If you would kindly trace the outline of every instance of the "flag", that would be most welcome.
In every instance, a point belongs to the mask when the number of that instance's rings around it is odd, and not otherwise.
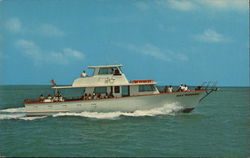
[[[50,81],[53,86],[56,86],[56,84],[54,80],[52,80]]]

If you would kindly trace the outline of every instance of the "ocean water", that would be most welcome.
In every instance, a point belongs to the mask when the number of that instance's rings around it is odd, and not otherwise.
[[[98,113],[92,112],[57,114],[47,117],[26,117],[24,112],[23,101],[26,98],[36,98],[42,93],[46,95],[52,92],[49,86],[0,86],[0,156],[55,156],[59,157],[66,156],[120,156],[131,157],[139,156],[143,157],[147,156],[190,157],[250,157],[250,96],[250,88],[235,87],[231,88],[221,87],[219,91],[213,93],[200,103],[198,107],[192,112],[187,114],[183,114],[174,112],[180,107],[173,104],[165,105],[161,108],[144,111],[136,111],[133,113],[123,113],[119,112],[109,113]],[[73,92],[68,92],[68,95],[73,94]],[[79,93],[80,91],[74,93]]]

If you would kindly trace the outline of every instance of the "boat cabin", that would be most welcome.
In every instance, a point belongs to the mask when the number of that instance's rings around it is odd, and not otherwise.
[[[91,69],[95,69],[92,76],[81,77],[74,80],[72,86],[58,86],[52,87],[57,89],[66,88],[83,88],[85,97],[86,96],[91,95],[100,95],[97,97],[104,98],[110,95],[113,97],[121,97],[134,96],[141,95],[154,94],[158,94],[159,92],[156,86],[156,82],[152,80],[133,80],[129,82],[126,77],[124,73],[122,72],[121,67],[124,65],[106,65],[102,66],[90,66],[87,68]]]

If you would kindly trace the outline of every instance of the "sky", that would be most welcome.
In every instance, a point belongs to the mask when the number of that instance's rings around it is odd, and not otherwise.
[[[142,79],[153,79],[160,85],[177,85],[181,83],[189,85],[199,85],[206,81],[217,81],[219,86],[249,86],[249,7],[248,0],[120,0],[0,0],[0,85],[48,85],[53,78],[58,85],[71,85],[74,79],[78,78],[84,69],[89,75],[93,73],[86,67],[92,65],[119,64],[124,65],[123,70],[129,80]]]

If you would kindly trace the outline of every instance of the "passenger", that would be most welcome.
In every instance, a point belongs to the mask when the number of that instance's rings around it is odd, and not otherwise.
[[[185,85],[181,84],[178,89],[178,91],[183,91],[181,92],[185,91],[186,87],[185,89]]]
[[[58,101],[63,100],[62,95],[62,94],[58,91],[53,99],[54,101]]]
[[[173,88],[170,84],[170,92],[173,92]]]
[[[85,71],[83,71],[81,75],[82,78],[85,78],[87,76]]]
[[[95,93],[93,93],[92,98],[92,99],[96,99],[96,97],[97,97]]]
[[[170,87],[166,86],[165,85],[164,92],[168,92],[168,88]]]
[[[172,92],[173,90],[172,86],[170,86],[172,85],[168,86],[167,92]]]
[[[91,100],[92,98],[92,97],[90,93],[89,92],[88,99]]]
[[[39,102],[40,100],[41,102],[45,100],[45,98],[42,93],[39,98]]]
[[[59,98],[61,95],[62,94],[58,91],[55,95],[55,97]]]
[[[59,101],[63,102],[64,100],[62,96],[59,96]]]
[[[57,102],[58,100],[59,102],[59,97],[55,96],[53,99],[53,101]]]
[[[177,92],[178,91],[182,91],[183,89],[183,84],[181,84],[178,88]]]
[[[108,98],[108,93],[106,91],[104,98]]]
[[[110,92],[108,97],[111,98],[115,97],[114,96],[112,92]]]
[[[48,96],[48,100],[51,100],[52,102],[52,98],[50,94]]]
[[[97,98],[100,99],[101,99],[101,95],[102,94],[98,93]]]
[[[100,93],[100,99],[103,99],[104,97],[102,93]]]
[[[116,68],[115,67],[114,74],[115,75],[120,75],[120,73],[118,69]]]
[[[185,91],[186,88],[184,84],[182,87],[182,91]]]
[[[184,91],[188,91],[188,89],[187,85],[184,85],[184,89],[183,87]]]
[[[87,100],[88,98],[87,93],[84,94],[84,99]]]
[[[88,94],[86,92],[85,96],[85,100],[88,100]]]

